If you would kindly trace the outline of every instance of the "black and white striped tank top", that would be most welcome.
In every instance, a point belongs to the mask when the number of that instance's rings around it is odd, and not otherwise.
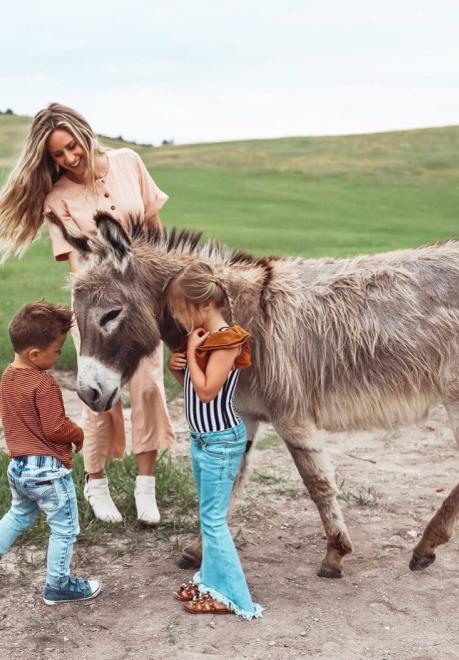
[[[208,432],[221,431],[237,426],[242,422],[233,408],[233,398],[239,376],[240,369],[235,369],[231,370],[225,382],[216,397],[211,401],[207,403],[202,402],[194,389],[191,379],[189,369],[186,367],[184,379],[184,396],[186,417],[190,427],[194,431],[204,433]]]

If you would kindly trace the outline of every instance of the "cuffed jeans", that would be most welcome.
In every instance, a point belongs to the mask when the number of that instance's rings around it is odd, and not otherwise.
[[[26,456],[13,458],[8,466],[8,478],[13,498],[10,510],[0,519],[0,555],[6,553],[19,535],[33,524],[39,509],[45,513],[51,532],[49,540],[47,562],[47,584],[54,587],[59,587],[62,580],[70,576],[70,565],[74,543],[79,532],[78,512],[75,489],[70,469],[66,468],[57,458],[46,456]]]
[[[201,595],[207,592],[216,600],[223,603],[237,614],[247,619],[261,616],[262,608],[252,601],[237,551],[230,532],[227,521],[228,510],[234,482],[237,477],[246,446],[246,430],[244,424],[219,432],[205,433],[191,432],[191,450],[192,466],[199,498],[199,511],[203,551],[201,569],[195,575],[193,581],[198,587]]]

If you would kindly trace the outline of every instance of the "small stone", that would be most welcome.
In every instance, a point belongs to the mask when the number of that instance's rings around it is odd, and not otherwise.
[[[407,536],[409,536],[411,538],[417,538],[418,534],[419,533],[415,530],[408,530],[407,532]]]
[[[215,628],[216,628],[216,623],[213,621],[211,621],[208,625],[210,626],[208,627]]]
[[[275,645],[275,641],[270,641],[268,645],[270,646],[274,646]]]

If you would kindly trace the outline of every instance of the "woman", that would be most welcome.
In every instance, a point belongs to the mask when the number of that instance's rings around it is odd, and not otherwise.
[[[0,243],[4,256],[22,253],[37,234],[47,212],[52,211],[71,227],[87,233],[94,230],[93,216],[98,211],[106,211],[123,223],[129,215],[143,217],[144,221],[160,227],[158,212],[168,198],[155,184],[138,155],[130,149],[102,149],[87,121],[75,111],[54,102],[34,117],[25,147],[0,196]],[[160,516],[156,503],[154,469],[158,449],[169,447],[173,441],[174,435],[165,404],[163,379],[162,346],[150,356],[143,359],[129,384],[131,398],[132,446],[138,465],[135,494],[138,519],[147,524],[158,524]],[[82,420],[85,437],[83,452],[86,474],[85,495],[98,519],[108,522],[120,522],[122,518],[111,497],[104,469],[108,458],[123,456],[125,451],[125,431],[121,402],[108,412],[95,413],[84,405]],[[50,223],[49,230],[55,260],[68,260],[71,273],[79,270],[78,256]],[[75,327],[74,340],[79,353],[79,333]]]

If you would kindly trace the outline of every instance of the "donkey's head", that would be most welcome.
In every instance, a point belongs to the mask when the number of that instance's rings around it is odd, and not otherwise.
[[[161,283],[152,276],[147,285],[147,276],[141,260],[133,258],[131,238],[115,219],[99,213],[95,218],[97,234],[90,237],[68,233],[60,219],[50,213],[48,219],[59,227],[64,237],[81,256],[84,264],[80,272],[72,278],[73,307],[81,338],[77,388],[80,398],[95,411],[108,410],[119,400],[122,385],[133,375],[142,357],[152,353],[160,341],[159,320],[161,308]]]

